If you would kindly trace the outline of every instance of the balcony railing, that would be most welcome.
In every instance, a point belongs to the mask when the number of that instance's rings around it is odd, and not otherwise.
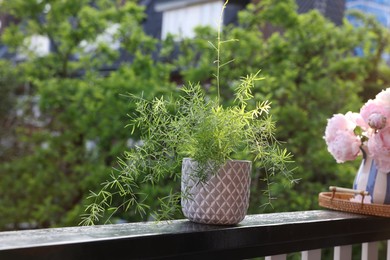
[[[308,211],[254,215],[247,216],[243,222],[235,226],[216,226],[196,224],[185,220],[177,220],[167,223],[156,223],[152,222],[80,227],[58,228],[20,231],[0,232],[0,259],[4,260],[31,259],[62,259],[66,260],[79,259],[152,259],[164,258],[175,259],[244,259],[264,256],[268,259],[285,259],[287,254],[294,252],[302,252],[302,259],[321,259],[321,248],[334,248],[334,259],[351,259],[351,244],[362,244],[362,259],[375,260],[378,254],[375,241],[385,241],[390,239],[390,218],[372,217],[325,210]],[[389,247],[387,245],[387,259],[390,260]]]

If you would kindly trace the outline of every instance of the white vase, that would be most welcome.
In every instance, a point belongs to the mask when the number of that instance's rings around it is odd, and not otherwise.
[[[217,174],[209,173],[206,182],[200,182],[195,173],[198,165],[197,162],[189,158],[184,158],[182,166],[182,179],[181,186],[182,198],[181,202],[183,213],[189,220],[199,223],[223,225],[233,225],[242,221],[245,217],[249,205],[250,187],[251,161],[245,161],[233,160],[227,162],[224,166],[220,168]]]
[[[370,195],[372,200],[371,202],[377,204],[390,204],[390,173],[382,172],[377,169],[375,162],[373,158],[369,156],[366,150],[362,149],[363,155],[363,159],[354,181],[353,189],[358,190],[363,190],[367,191]]]

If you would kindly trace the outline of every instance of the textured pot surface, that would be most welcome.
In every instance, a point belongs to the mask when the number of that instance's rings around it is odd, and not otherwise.
[[[249,205],[251,161],[240,161],[236,160],[228,161],[224,166],[220,168],[217,174],[209,174],[206,183],[200,183],[195,174],[197,167],[197,162],[189,158],[184,158],[182,166],[182,179],[181,186],[182,198],[181,202],[184,215],[190,220],[194,222],[200,223],[224,225],[231,225],[236,224],[244,219]]]

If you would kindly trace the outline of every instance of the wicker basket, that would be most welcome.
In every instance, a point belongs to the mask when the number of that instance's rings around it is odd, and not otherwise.
[[[382,204],[371,204],[361,203],[350,201],[350,199],[354,197],[353,193],[360,194],[364,197],[367,193],[359,191],[354,191],[347,189],[334,187],[330,187],[331,192],[321,192],[319,195],[319,205],[323,207],[335,210],[360,214],[377,216],[386,217],[390,217],[390,205]]]

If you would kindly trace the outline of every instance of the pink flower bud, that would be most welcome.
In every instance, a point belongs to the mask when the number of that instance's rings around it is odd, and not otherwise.
[[[386,121],[387,121],[386,117],[379,113],[374,113],[370,115],[368,119],[368,125],[372,128],[376,130],[378,130],[383,129],[386,125]]]

